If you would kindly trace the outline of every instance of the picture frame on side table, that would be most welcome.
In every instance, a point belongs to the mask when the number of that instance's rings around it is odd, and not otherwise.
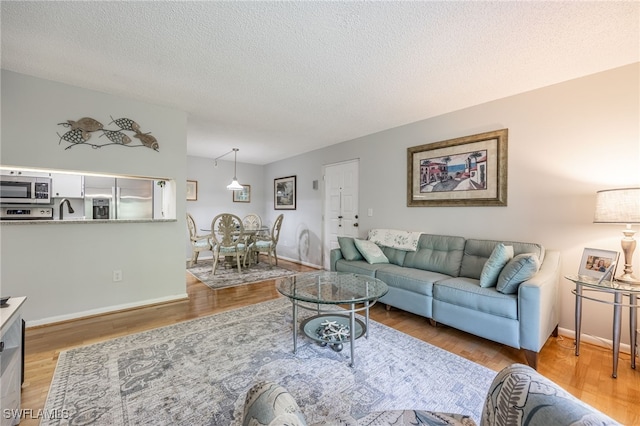
[[[251,194],[251,187],[250,185],[240,184],[244,187],[243,188],[242,190],[232,191],[233,202],[239,202],[250,203],[251,199],[250,200]]]
[[[605,250],[590,248],[585,248],[583,254],[580,264],[578,274],[584,277],[591,277],[601,281],[611,278],[615,275],[615,270],[619,256],[619,252],[615,251]]]
[[[274,179],[274,210],[296,210],[296,200],[297,196],[296,191],[296,175]]]
[[[189,201],[197,201],[197,181],[193,180],[187,180],[186,191],[186,200]]]
[[[507,158],[508,128],[494,131],[407,148],[407,207],[428,206],[507,206]]]

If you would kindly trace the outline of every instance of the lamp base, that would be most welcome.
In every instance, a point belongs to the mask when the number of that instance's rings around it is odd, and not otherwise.
[[[640,285],[640,279],[637,278],[631,274],[624,274],[620,276],[615,278],[615,281],[618,281],[626,284],[633,285]]]

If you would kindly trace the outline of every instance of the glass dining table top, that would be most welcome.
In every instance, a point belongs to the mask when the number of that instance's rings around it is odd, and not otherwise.
[[[344,304],[363,303],[376,300],[388,293],[388,286],[382,281],[373,277],[358,274],[326,271],[318,271],[279,278],[276,283],[277,290],[286,297],[294,300],[313,303],[330,304]]]

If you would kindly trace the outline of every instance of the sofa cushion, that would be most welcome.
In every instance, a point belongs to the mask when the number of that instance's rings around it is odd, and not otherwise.
[[[506,246],[502,243],[498,243],[495,247],[491,255],[483,267],[480,278],[480,287],[491,287],[496,286],[500,273],[504,267],[513,257],[513,246]]]
[[[407,253],[407,251],[389,247],[385,247],[381,247],[383,252],[388,259],[390,264],[394,264],[399,266],[403,266],[403,263]]]
[[[379,246],[372,242],[366,240],[356,239],[354,241],[355,245],[367,262],[371,264],[382,263],[389,263],[389,261],[382,251]]]
[[[408,252],[405,257],[403,266],[430,271],[437,272],[454,277],[459,275],[460,267],[465,245],[465,239],[461,237],[424,234],[419,238],[418,250],[414,252]]]
[[[496,288],[499,292],[506,294],[512,294],[516,293],[520,284],[525,281],[531,278],[536,274],[540,267],[540,263],[536,254],[532,253],[526,253],[515,256],[503,269],[499,276]]]
[[[454,305],[460,306],[477,311],[486,313],[511,319],[518,319],[518,301],[516,295],[503,294],[494,288],[483,288],[479,286],[479,280],[465,277],[458,277],[456,278],[451,278],[436,282],[433,289],[433,295],[434,299]]]
[[[491,255],[496,245],[502,243],[513,247],[514,251],[514,256],[524,253],[536,253],[542,263],[544,256],[544,247],[538,244],[506,241],[480,240],[474,239],[467,239],[464,248],[464,255],[461,263],[460,276],[479,279],[484,265]]]
[[[337,260],[335,265],[338,272],[346,272],[376,277],[376,271],[383,267],[388,266],[388,264],[370,264],[364,260],[354,261],[347,261],[344,259]]]
[[[433,283],[440,280],[450,278],[450,276],[435,272],[412,268],[402,267],[394,265],[390,265],[381,269],[376,272],[376,277],[384,282],[391,287],[401,288],[412,292],[428,296],[432,296],[433,292]]]
[[[338,243],[344,259],[349,260],[361,260],[363,259],[362,255],[355,245],[354,238],[350,237],[338,237]]]

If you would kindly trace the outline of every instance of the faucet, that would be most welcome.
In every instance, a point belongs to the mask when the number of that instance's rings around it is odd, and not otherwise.
[[[64,198],[60,201],[59,206],[59,219],[62,220],[63,220],[63,207],[66,202],[67,208],[68,206],[68,211],[70,214],[74,213],[74,209],[71,206],[70,201],[66,198]]]

